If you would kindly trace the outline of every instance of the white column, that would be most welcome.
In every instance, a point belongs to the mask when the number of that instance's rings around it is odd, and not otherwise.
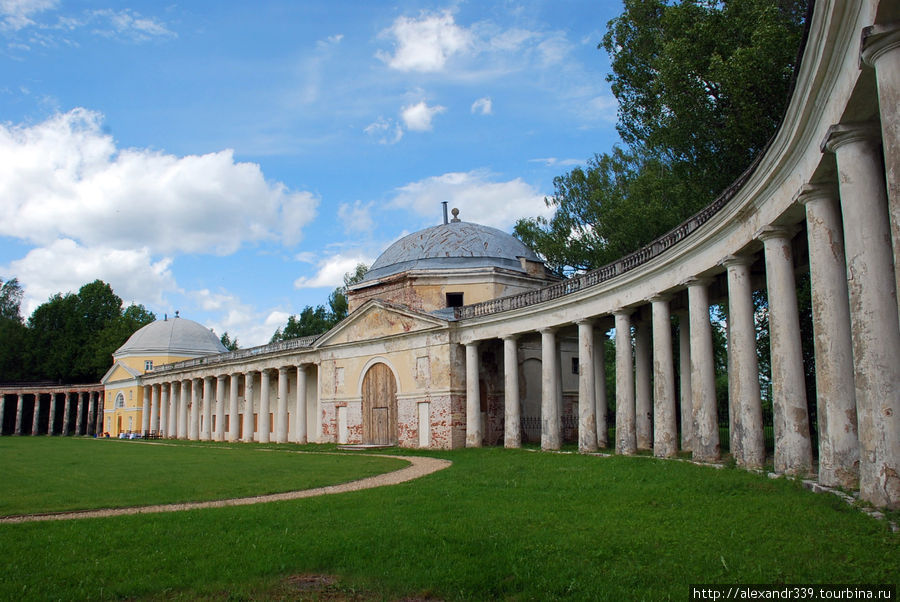
[[[253,394],[254,388],[253,383],[255,371],[249,371],[245,373],[245,386],[242,442],[252,442],[254,439],[254,420],[253,422],[254,408]]]
[[[90,436],[96,432],[95,392],[88,392],[88,414],[86,432],[85,434]],[[53,413],[55,399],[55,395],[51,393],[50,396],[50,412]],[[52,419],[48,426],[48,435],[52,428]]]
[[[270,382],[270,374],[267,369],[263,369],[260,373],[261,377],[260,392],[260,403],[258,425],[258,442],[267,443],[270,441],[270,419],[269,415]]]
[[[881,134],[887,185],[887,193],[893,250],[893,261],[895,268],[895,292],[900,305],[900,25],[895,22],[887,25],[876,25],[864,29],[861,47],[861,58],[863,62],[875,68],[878,92]]]
[[[561,448],[559,409],[560,403],[559,394],[560,388],[558,363],[559,365],[559,354],[556,342],[555,329],[549,328],[540,330],[542,343],[542,393],[541,416],[541,450],[557,450]]]
[[[187,439],[190,431],[189,415],[190,399],[190,391],[192,383],[188,378],[182,381],[181,387],[179,409],[179,415],[177,429],[177,437],[180,439]]]
[[[200,439],[204,441],[210,441],[212,433],[212,406],[214,402],[214,395],[213,380],[211,376],[207,376],[203,378],[203,393],[202,414],[203,418],[201,423],[200,432]]]
[[[608,437],[607,411],[608,409],[606,383],[605,348],[607,339],[606,332],[594,329],[594,366],[595,388],[595,414],[597,426],[597,439],[598,447],[605,448],[609,446]]]
[[[775,471],[788,474],[805,475],[811,471],[812,457],[798,310],[791,247],[791,239],[795,230],[779,227],[767,227],[760,232],[759,237],[764,243],[769,310],[769,326],[771,351],[772,395],[775,444]]]
[[[305,366],[298,364],[297,369],[296,413],[294,442],[302,444],[307,443],[307,432],[308,428],[307,421],[307,376]]]
[[[830,188],[805,186],[797,200],[806,207],[811,287],[816,374],[817,412],[819,428],[819,483],[828,486],[840,486],[850,489],[858,488],[859,472],[859,448],[849,303],[843,236],[837,191]]]
[[[159,434],[160,426],[160,405],[159,401],[160,397],[160,389],[159,385],[153,384],[151,386],[151,408],[150,431],[155,434]]]
[[[168,426],[169,396],[169,387],[168,383],[162,383],[160,386],[160,429],[159,427],[160,436],[165,437],[169,437]]]
[[[191,402],[190,425],[188,438],[195,441],[200,439],[200,387],[201,379],[195,377],[191,382]]]
[[[238,394],[240,377],[240,373],[232,373],[229,378],[229,407],[228,412],[229,418],[228,441],[234,442],[238,440],[239,429],[238,418],[239,413],[238,404]]]
[[[654,436],[653,451],[655,456],[663,458],[674,457],[678,450],[674,366],[671,327],[671,317],[669,305],[669,296],[659,296],[652,297],[652,324],[654,388],[653,403],[654,425]]]
[[[24,408],[24,394],[18,393],[17,408],[15,427],[14,434],[17,435],[22,435],[22,416]],[[67,426],[63,434],[67,435],[68,431]],[[68,419],[68,410],[65,415]],[[68,396],[66,408],[68,409]]]
[[[70,432],[69,428],[70,418],[70,397],[74,394],[66,391],[64,405],[64,417],[63,430],[62,432],[63,436],[68,436]],[[23,400],[21,394],[19,397],[19,404],[17,414],[16,429],[15,434],[21,434],[21,415]]]
[[[216,418],[215,420],[214,441],[225,441],[225,395],[226,375],[222,374],[217,376],[216,380],[215,409]]]
[[[50,409],[48,423],[48,430],[47,435],[51,437],[54,433],[54,429],[56,414],[57,399],[58,393],[52,393],[50,401]],[[2,427],[4,415],[5,396],[0,396],[0,434],[2,434]]]
[[[465,344],[466,362],[466,447],[481,447],[483,442],[483,430],[482,425],[479,380],[479,368],[478,341]]]
[[[297,366],[297,418],[294,422],[294,441],[298,443],[306,443],[307,439],[306,433],[307,429],[306,418],[306,366]]]
[[[521,406],[519,386],[518,359],[518,344],[515,336],[508,336],[503,338],[504,352],[504,397],[505,417],[504,448],[521,448]]]
[[[692,414],[693,437],[691,447],[693,460],[706,462],[720,460],[720,446],[718,429],[717,402],[715,392],[715,370],[709,309],[708,290],[709,280],[696,278],[686,282],[689,297],[691,362]]]
[[[652,446],[652,419],[651,360],[650,325],[644,320],[635,322],[634,352],[635,362],[635,429],[637,450],[649,450]]]
[[[616,453],[628,455],[636,453],[635,413],[635,386],[632,355],[631,318],[631,309],[620,309],[614,312],[615,322],[616,378]]]
[[[150,385],[144,385],[141,387],[143,400],[142,407],[142,436],[147,436],[150,430],[151,412],[150,389]],[[66,400],[69,398],[66,394]]]
[[[577,322],[579,342],[579,427],[578,431],[579,451],[583,453],[595,452],[598,448],[597,437],[596,412],[596,389],[594,353],[594,347],[595,341],[593,323],[590,319]]]
[[[32,432],[32,436],[37,436],[39,429],[40,405],[40,394],[36,393],[34,396],[35,398],[33,412]]]
[[[85,393],[84,392],[80,392],[77,397],[78,401],[76,416],[75,435],[80,437],[83,433],[82,427],[83,415],[83,409]]]
[[[287,367],[280,367],[278,370],[278,394],[276,416],[276,443],[286,443],[288,432],[288,415],[287,408],[288,382]]]
[[[751,255],[727,256],[722,263],[727,269],[729,303],[728,308],[729,407],[731,452],[737,464],[750,468],[762,468],[765,461],[764,433],[763,426],[755,325],[750,269],[754,259]]]
[[[689,311],[676,312],[679,318],[678,332],[679,336],[679,395],[681,430],[681,450],[690,451],[693,437],[693,409],[691,375],[690,322]]]
[[[177,438],[178,428],[178,416],[180,396],[181,382],[179,381],[172,381],[170,385],[169,418],[168,423],[167,436],[171,438]]]
[[[826,147],[836,153],[839,178],[850,305],[854,363],[856,368],[855,384],[860,446],[860,497],[877,506],[900,507],[900,395],[897,390],[900,379],[900,334],[895,285],[888,276],[894,268],[890,239],[888,212],[880,147],[871,126],[832,126]]]

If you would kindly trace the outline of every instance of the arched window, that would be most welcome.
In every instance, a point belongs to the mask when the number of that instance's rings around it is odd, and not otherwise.
[[[115,408],[117,409],[124,408],[124,404],[125,402],[124,397],[122,393],[120,393],[116,396],[115,403]]]

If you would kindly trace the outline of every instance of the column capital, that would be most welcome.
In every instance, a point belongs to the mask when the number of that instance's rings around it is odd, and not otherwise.
[[[558,329],[558,327],[544,327],[546,328],[542,328],[538,329],[538,332],[542,335],[547,334],[551,334],[551,335],[556,333]]]
[[[725,257],[719,262],[723,267],[730,268],[742,266],[750,266],[755,262],[755,258],[753,255],[745,254],[736,254],[732,255],[729,255]]]
[[[808,183],[801,186],[794,198],[795,202],[804,205],[821,200],[834,200],[839,198],[839,191],[833,186],[817,184],[810,184]]]
[[[480,342],[479,340],[476,340],[465,343],[463,343],[463,346],[467,348],[473,347],[477,348]]]
[[[669,293],[661,293],[653,296],[648,299],[651,303],[668,303],[673,298],[673,294]]]
[[[900,48],[900,22],[873,25],[862,28],[860,43],[860,67],[864,64],[874,67],[879,58],[891,51]]]
[[[594,326],[596,322],[594,318],[584,318],[576,321],[575,323],[578,327],[583,325],[588,326]]]
[[[710,277],[702,277],[696,276],[687,279],[681,283],[685,286],[689,288],[694,287],[707,287],[713,283],[714,279]]]
[[[842,147],[848,144],[860,142],[880,142],[881,129],[877,122],[854,122],[850,123],[837,124],[830,126],[820,146],[822,152],[830,152],[834,153]]]
[[[769,225],[762,228],[756,233],[756,238],[764,242],[771,240],[784,239],[789,241],[800,230],[795,226],[779,226]]]
[[[509,335],[504,335],[502,338],[503,341],[509,341],[516,342],[518,339],[520,335],[518,334],[511,334]]]
[[[280,366],[278,369],[279,376],[281,376],[286,375],[289,368],[288,366]]]
[[[631,316],[635,308],[627,307],[622,307],[615,309],[611,312],[613,316],[627,316],[625,317]]]

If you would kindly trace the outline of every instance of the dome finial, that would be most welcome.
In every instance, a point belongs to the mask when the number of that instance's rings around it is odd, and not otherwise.
[[[458,208],[453,208],[451,212],[453,216],[451,223],[457,223],[461,221],[458,216],[460,212]]]

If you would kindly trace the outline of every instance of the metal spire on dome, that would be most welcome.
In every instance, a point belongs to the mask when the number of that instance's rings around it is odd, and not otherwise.
[[[460,212],[458,208],[453,208],[451,212],[453,216],[451,223],[458,223],[461,221],[458,216]]]

